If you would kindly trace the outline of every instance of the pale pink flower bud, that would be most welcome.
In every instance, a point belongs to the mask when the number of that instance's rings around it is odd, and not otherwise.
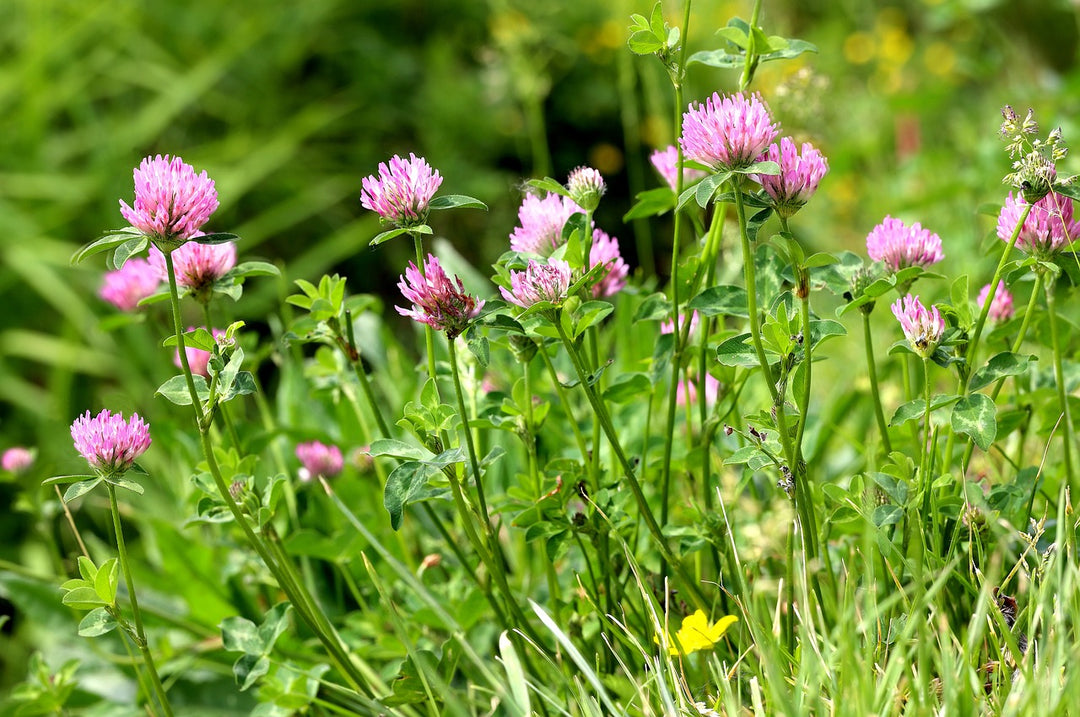
[[[664,149],[655,151],[650,155],[650,160],[654,167],[668,185],[673,191],[677,191],[678,148],[673,144]],[[683,175],[684,185],[689,185],[706,176],[706,172],[696,169],[684,168]]]
[[[914,351],[925,358],[933,354],[943,335],[945,328],[945,322],[936,306],[932,306],[928,311],[921,303],[918,297],[908,294],[894,303],[891,308],[894,315],[900,323],[906,337]]]
[[[405,228],[424,223],[428,215],[430,202],[443,180],[438,170],[434,170],[425,159],[410,152],[408,161],[395,154],[389,162],[378,164],[378,175],[370,175],[362,180],[361,204],[365,208],[378,214],[382,222]]]
[[[910,227],[906,226],[901,220],[886,216],[886,218],[869,233],[866,240],[868,256],[875,261],[882,261],[891,271],[896,272],[908,267],[917,266],[925,267],[941,261],[944,257],[941,240],[937,234],[925,229],[917,222]]]
[[[130,224],[154,240],[174,244],[188,240],[206,223],[219,204],[214,183],[204,171],[196,176],[193,167],[184,163],[181,157],[159,156],[145,157],[133,173],[135,190],[134,208],[120,200],[121,213]]]
[[[998,287],[988,313],[988,319],[995,323],[1002,323],[1011,318],[1014,314],[1013,296],[1005,287],[1002,282]],[[981,290],[977,300],[979,308],[982,309],[990,292],[991,284],[987,284]]]
[[[111,414],[106,408],[92,419],[89,411],[75,420],[71,426],[71,434],[77,452],[87,460],[91,467],[100,472],[114,475],[121,474],[130,469],[135,460],[147,450],[151,443],[149,427],[136,413],[126,422],[121,414]]]
[[[783,217],[790,217],[805,205],[816,191],[820,181],[828,170],[827,159],[809,143],[803,143],[800,156],[799,150],[791,138],[783,137],[779,144],[773,143],[765,153],[758,157],[757,161],[771,161],[780,165],[780,175],[751,175],[752,178],[761,183],[765,191],[773,201],[776,211]]]
[[[599,171],[595,169],[583,166],[575,169],[569,174],[567,186],[572,201],[587,211],[593,211],[598,207],[600,199],[606,190],[606,185]]]
[[[127,261],[121,269],[105,273],[104,283],[99,292],[100,297],[123,311],[132,311],[137,308],[139,301],[154,294],[161,283],[161,278],[157,269],[146,259],[132,258]]]
[[[513,251],[548,256],[563,243],[562,232],[567,220],[574,214],[582,211],[582,208],[569,198],[554,193],[542,198],[529,193],[524,198],[518,212],[519,223],[510,234],[510,246]]]
[[[445,331],[449,340],[453,340],[467,328],[470,322],[478,316],[485,302],[477,300],[466,292],[460,277],[449,278],[436,257],[428,254],[423,275],[413,262],[410,262],[404,276],[399,277],[398,287],[406,299],[413,303],[412,310],[394,306],[398,313],[430,326],[435,329]]]
[[[1016,246],[1027,253],[1048,254],[1055,252],[1070,242],[1080,237],[1080,222],[1074,221],[1074,207],[1071,199],[1051,191],[1033,205],[1017,239]],[[997,225],[997,236],[1007,243],[1016,228],[1023,210],[1027,202],[1022,195],[1015,196],[1010,192],[999,215]]]
[[[777,136],[778,130],[759,94],[755,93],[748,98],[741,93],[721,97],[717,92],[703,104],[691,104],[683,117],[683,133],[680,141],[685,157],[710,167],[716,172],[744,168],[752,164]]]
[[[301,480],[308,481],[319,475],[325,478],[331,478],[339,474],[344,466],[344,459],[340,448],[333,444],[325,445],[318,441],[312,441],[298,444],[295,450],[296,455],[303,465],[300,474]]]
[[[553,259],[546,263],[530,260],[525,271],[511,271],[511,290],[500,287],[501,294],[507,301],[523,308],[527,308],[544,301],[558,304],[566,298],[572,274],[569,264],[565,261]]]

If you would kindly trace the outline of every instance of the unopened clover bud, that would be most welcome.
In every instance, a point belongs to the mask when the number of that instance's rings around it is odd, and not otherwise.
[[[567,188],[571,199],[584,210],[588,212],[594,211],[598,207],[600,199],[606,190],[606,185],[599,171],[588,167],[578,167],[571,172],[568,178]]]

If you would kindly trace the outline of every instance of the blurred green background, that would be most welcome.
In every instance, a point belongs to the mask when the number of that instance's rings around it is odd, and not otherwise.
[[[112,307],[97,298],[104,262],[100,256],[74,268],[68,262],[74,248],[123,223],[117,201],[133,197],[131,170],[146,154],[174,153],[215,178],[222,203],[208,229],[239,233],[241,258],[276,262],[283,279],[251,282],[235,313],[259,330],[295,280],[337,271],[349,277],[351,291],[379,293],[396,302],[395,280],[413,251],[406,241],[366,248],[379,225],[359,204],[360,180],[396,152],[423,154],[446,178],[441,192],[473,195],[488,203],[491,211],[440,213],[434,228],[483,273],[507,246],[525,178],[548,174],[560,179],[580,163],[599,167],[611,184],[597,223],[620,239],[632,268],[666,274],[670,237],[664,222],[626,226],[620,221],[636,192],[659,185],[647,154],[672,142],[671,87],[655,59],[631,56],[625,45],[630,12],[649,14],[647,2],[592,0],[544,3],[503,0],[274,2],[2,0],[0,15],[0,449],[22,444],[39,448],[38,467],[25,483],[79,468],[66,428],[85,408],[154,411],[150,397],[170,359],[158,346],[132,346]],[[1067,140],[1078,140],[1080,3],[950,0],[897,2],[766,0],[760,23],[769,33],[810,40],[821,53],[763,67],[755,81],[788,134],[816,142],[832,164],[819,196],[793,224],[797,233],[821,250],[862,249],[864,236],[886,213],[923,224],[944,238],[947,275],[977,257],[993,220],[976,212],[980,204],[1003,201],[1007,160],[997,136],[1002,104],[1035,108],[1044,130],[1060,124]],[[31,512],[11,480],[0,484],[0,560],[33,563],[33,549],[25,538]],[[751,2],[695,2],[690,51],[717,48],[713,32],[734,15],[749,17]],[[698,66],[690,71],[687,100],[735,87],[737,74]],[[21,678],[0,666],[0,687]],[[667,3],[669,22],[677,22],[682,8]]]

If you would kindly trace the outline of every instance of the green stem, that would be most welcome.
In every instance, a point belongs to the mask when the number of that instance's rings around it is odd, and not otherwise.
[[[859,308],[863,318],[864,339],[868,373],[870,380],[873,404],[880,434],[887,454],[893,452],[883,411],[873,349],[872,335],[870,325],[870,311],[864,311],[865,306]]]
[[[749,38],[749,43],[746,54],[743,71],[740,77],[739,87],[740,91],[745,91],[751,83],[757,63],[757,58],[756,45],[753,31],[757,26],[759,16],[761,7],[761,0],[756,0],[752,12],[750,23],[751,32]]]
[[[623,470],[628,484],[642,514],[648,529],[660,550],[662,558],[673,566],[678,576],[690,594],[692,600],[697,607],[706,608],[707,604],[696,582],[687,573],[675,556],[654,516],[631,466],[624,452],[604,403],[588,380],[587,372],[577,349],[562,327],[561,322],[556,315],[553,323],[565,346],[577,373],[580,383]]]
[[[491,525],[489,512],[482,483],[481,475],[469,419],[464,402],[464,393],[460,381],[459,370],[456,353],[455,340],[451,339],[447,343],[452,375],[457,399],[459,415],[461,420],[472,471],[474,477],[482,522],[492,544],[493,549],[497,549],[495,542],[497,540]]]
[[[1061,345],[1054,294],[1054,280],[1045,281],[1045,291],[1048,308],[1048,317],[1051,331],[1055,378],[1057,384],[1059,401],[1064,419],[1062,430],[1065,470],[1068,484],[1074,493],[1078,490],[1073,470],[1072,457],[1073,427],[1063,372],[1063,366]]]
[[[599,479],[588,459],[589,451],[586,440],[574,416],[571,404],[566,390],[560,381],[557,372],[551,359],[547,354],[544,345],[539,345],[538,351],[550,376],[553,385],[563,407],[583,460],[588,468],[594,493],[600,490]]]
[[[203,426],[204,418],[201,404],[187,357],[183,326],[180,311],[179,297],[173,260],[171,252],[163,252],[165,260],[171,299],[171,304],[175,334],[177,339],[177,347],[182,369],[196,415],[196,424],[201,433],[204,429]]]
[[[434,341],[434,332],[431,326],[424,324],[427,361],[429,379],[436,380]],[[417,268],[421,275],[426,277],[426,272],[423,258],[422,235],[414,232],[413,236],[416,262]]]
[[[924,357],[923,361],[924,383],[924,436],[921,442],[920,469],[924,492],[930,490],[929,474],[931,469],[930,462],[932,450],[930,445],[932,428],[931,423],[931,393],[930,360]]]
[[[345,314],[347,338],[349,349],[346,353],[369,406],[374,415],[380,432],[384,438],[391,438],[391,433],[380,408],[361,362],[359,350],[356,344],[350,311],[346,310]]]
[[[142,618],[137,599],[133,577],[130,567],[124,538],[115,488],[112,483],[105,481],[109,497],[121,571],[123,572],[133,616],[138,648],[146,665],[154,692],[166,716],[172,717],[172,709],[161,681],[145,635]]]

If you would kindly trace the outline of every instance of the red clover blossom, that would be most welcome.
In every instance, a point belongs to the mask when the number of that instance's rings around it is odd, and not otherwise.
[[[181,157],[159,156],[144,158],[138,168],[133,171],[135,194],[134,208],[120,200],[120,212],[129,223],[154,241],[163,243],[167,246],[176,246],[186,241],[199,231],[219,205],[214,183],[204,171],[197,176],[192,166],[184,163]]]
[[[339,447],[333,444],[327,445],[317,441],[297,444],[295,451],[297,457],[303,465],[299,475],[301,479],[306,482],[317,476],[331,478],[339,474],[345,465],[343,455]]]
[[[599,229],[593,229],[589,264],[590,268],[600,265],[606,266],[607,270],[599,280],[592,288],[592,294],[594,298],[603,298],[613,296],[626,286],[629,269],[621,256],[618,240]]]
[[[224,276],[237,264],[237,249],[235,243],[227,242],[216,244],[201,244],[197,242],[189,242],[172,251],[172,255],[177,284],[188,289],[195,294],[208,289],[216,281]],[[164,254],[155,247],[151,247],[149,254],[149,263],[156,268],[163,280],[168,280]]]
[[[741,93],[721,97],[717,92],[703,104],[691,104],[683,117],[683,134],[680,140],[685,157],[710,167],[716,172],[741,169],[753,164],[778,134],[778,126],[772,122],[769,112],[758,93],[754,93],[748,98]]]
[[[776,211],[783,217],[790,217],[805,205],[816,191],[820,181],[828,170],[827,159],[809,143],[802,143],[801,156],[795,143],[790,137],[783,137],[779,144],[773,143],[756,161],[772,161],[780,165],[780,175],[750,175],[761,184],[773,202]]]
[[[524,198],[518,212],[519,223],[510,235],[510,246],[513,251],[548,256],[563,243],[562,236],[563,227],[572,215],[582,211],[581,207],[569,198],[554,193],[542,198],[529,193]]]
[[[917,222],[910,227],[906,226],[901,220],[886,216],[887,217],[868,234],[866,242],[868,254],[873,261],[882,261],[891,271],[896,272],[908,267],[917,266],[925,267],[938,262],[944,258],[941,240],[937,234],[925,229]]]
[[[364,208],[377,212],[382,222],[404,228],[422,224],[426,221],[431,199],[442,183],[443,179],[438,170],[434,170],[425,159],[410,152],[408,161],[395,154],[389,162],[378,164],[378,175],[370,175],[362,180],[361,204]]]
[[[559,303],[565,299],[569,288],[572,271],[568,262],[553,259],[546,263],[530,260],[525,271],[511,271],[511,290],[500,287],[501,294],[509,302],[526,309],[541,302]]]
[[[452,340],[459,336],[478,315],[485,302],[477,300],[466,292],[460,277],[449,278],[436,257],[429,254],[425,263],[424,273],[411,261],[404,275],[400,277],[398,286],[403,296],[413,304],[412,310],[395,306],[398,313],[430,326],[435,329],[446,332],[448,339]]]
[[[995,323],[1003,323],[1014,316],[1014,309],[1013,296],[1005,287],[1002,282],[998,287],[988,313],[989,320]],[[992,284],[988,284],[983,287],[978,296],[977,302],[980,309],[984,307]]]
[[[1073,221],[1074,211],[1072,199],[1053,192],[1051,192],[1033,204],[1017,240],[1016,246],[1027,253],[1047,255],[1055,252],[1068,243],[1080,237],[1080,222]],[[1027,202],[1022,195],[1015,196],[1010,192],[999,215],[997,225],[997,236],[1007,243],[1016,228],[1023,210]]]
[[[932,306],[929,310],[922,305],[918,297],[908,294],[894,303],[891,308],[894,315],[900,323],[906,337],[914,351],[924,358],[931,356],[940,342],[945,329],[945,322],[936,306]]]
[[[130,469],[136,459],[144,453],[151,444],[149,425],[135,413],[127,422],[120,413],[112,414],[106,408],[92,419],[89,411],[75,420],[71,426],[71,434],[77,452],[86,459],[92,468],[101,473],[118,476]]]
[[[5,471],[15,474],[21,474],[28,470],[34,462],[35,458],[34,451],[20,446],[16,446],[5,450],[0,461],[0,467]]]
[[[677,191],[677,176],[678,148],[673,144],[664,149],[654,151],[650,157],[651,162],[657,171],[673,191]],[[698,169],[684,168],[683,175],[684,185],[689,185],[704,177],[706,173]]]
[[[127,261],[121,269],[105,273],[104,283],[99,292],[100,297],[123,311],[132,311],[136,309],[139,301],[154,294],[161,283],[161,277],[158,269],[145,259],[133,258]]]

